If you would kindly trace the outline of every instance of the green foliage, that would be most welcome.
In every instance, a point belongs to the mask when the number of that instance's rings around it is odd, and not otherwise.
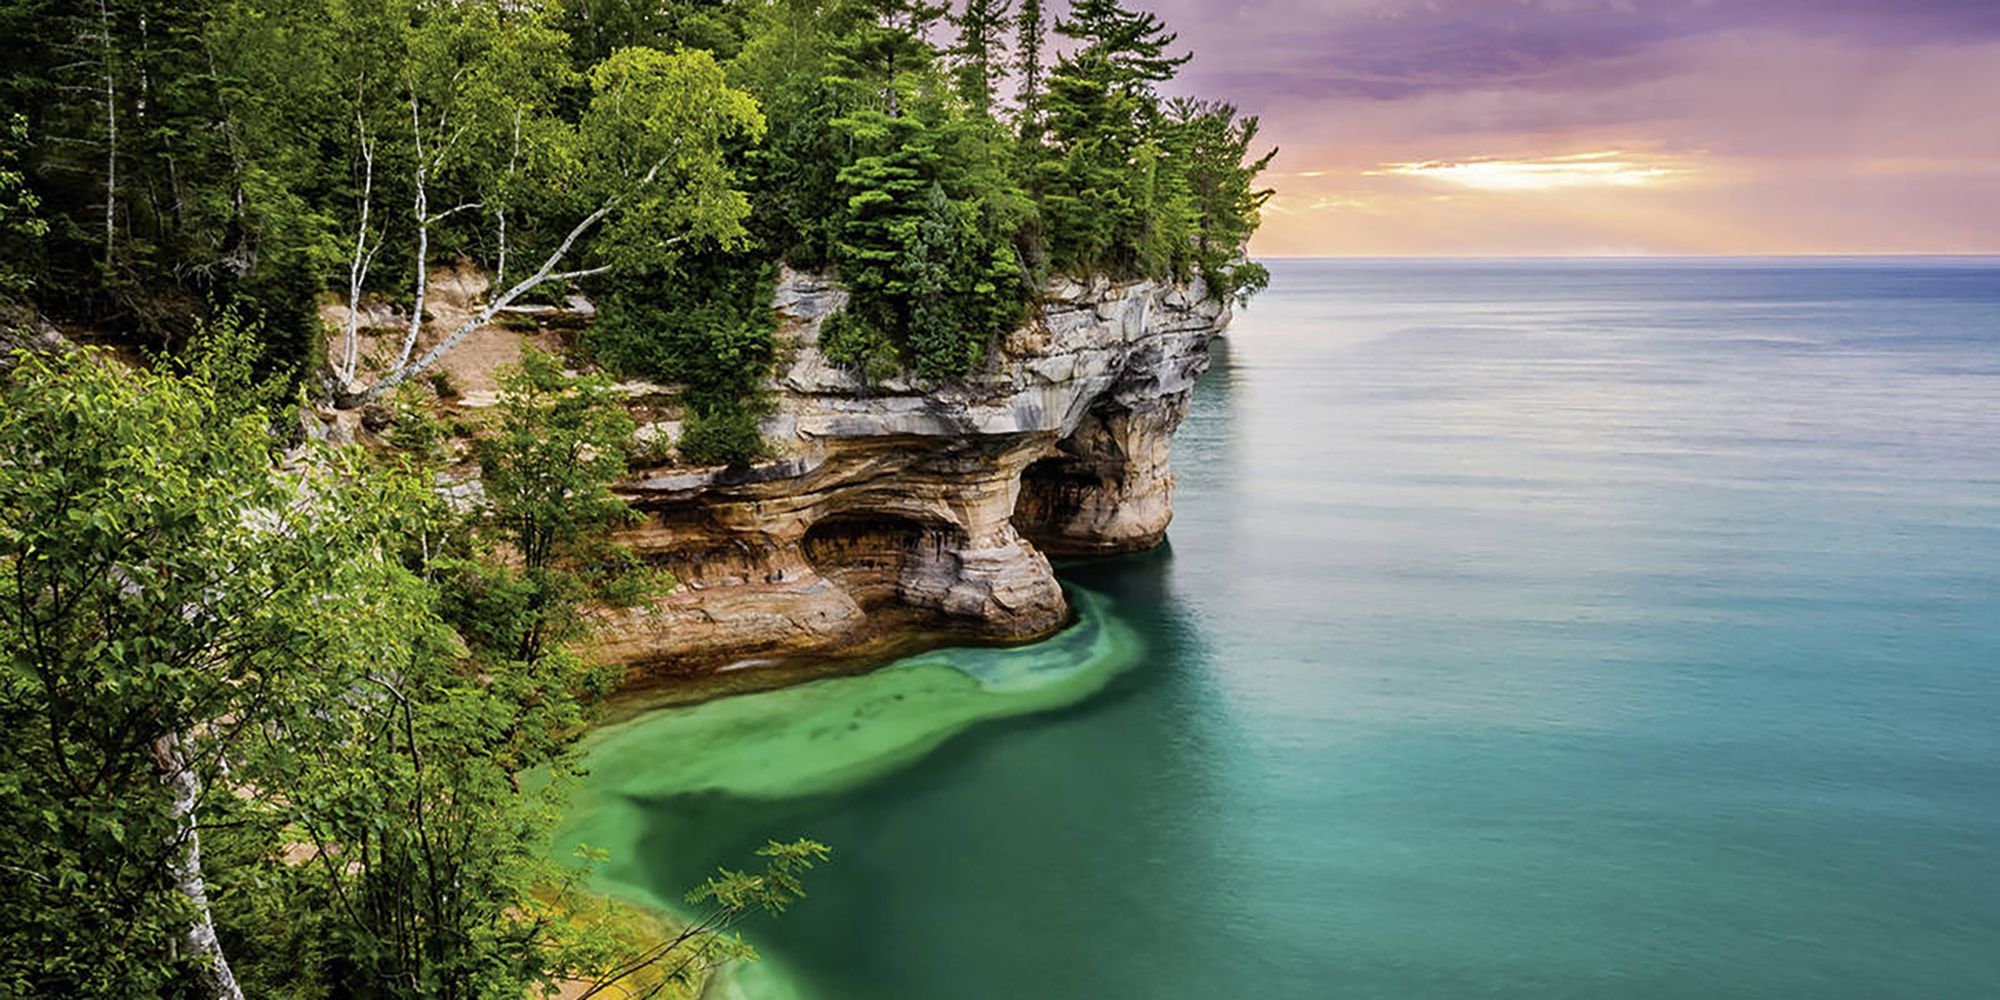
[[[968,0],[952,18],[957,31],[957,41],[950,53],[955,62],[954,75],[959,94],[973,110],[988,113],[992,111],[999,80],[1004,76],[1006,64],[1002,34],[1008,20],[1012,0]]]
[[[754,950],[730,929],[744,917],[759,913],[778,915],[804,896],[802,877],[832,855],[829,847],[803,838],[789,843],[769,842],[754,853],[763,863],[762,870],[751,874],[723,868],[687,895],[687,903],[700,913],[678,933],[597,976],[579,995],[580,1000],[602,995],[658,995],[662,990],[676,989],[693,996],[705,984],[705,974],[723,965],[756,957]]]
[[[1170,80],[1190,59],[1191,55],[1170,56],[1165,53],[1178,40],[1154,14],[1127,9],[1119,0],[1079,0],[1072,4],[1067,17],[1056,22],[1056,32],[1082,43],[1081,50],[1065,61],[1071,74],[1086,78],[1095,77],[1106,84],[1136,95],[1150,94],[1152,85]]]
[[[1240,117],[1226,104],[1180,99],[1162,103],[1155,88],[1173,77],[1189,56],[1169,54],[1177,38],[1152,14],[1132,11],[1116,0],[1080,0],[1055,27],[1078,46],[1057,63],[1031,117],[1023,115],[1022,130],[1029,152],[1028,183],[1041,208],[1039,237],[1053,268],[1074,272],[1103,272],[1185,282],[1201,276],[1211,296],[1244,298],[1263,286],[1268,274],[1243,256],[1268,193],[1253,185],[1274,154],[1254,155],[1257,119]]]
[[[576,139],[584,185],[620,201],[598,242],[597,253],[617,268],[640,271],[670,259],[669,252],[683,244],[741,245],[749,205],[720,150],[723,143],[739,137],[752,142],[763,136],[766,121],[751,96],[728,87],[721,66],[705,51],[662,52],[644,47],[620,49],[590,71],[591,100],[578,125]]]
[[[775,914],[781,913],[806,894],[800,877],[831,856],[830,847],[811,840],[803,839],[789,843],[769,842],[755,852],[765,863],[764,869],[755,875],[725,869],[688,894],[688,901],[694,904],[711,903],[732,914],[758,910]]]
[[[571,38],[571,58],[581,66],[596,63],[622,47],[646,47],[669,51],[679,48],[707,50],[724,59],[733,56],[744,43],[744,19],[757,5],[719,2],[715,0],[563,0],[555,5],[555,24]]]
[[[1191,242],[1194,267],[1218,298],[1246,298],[1269,283],[1268,270],[1245,257],[1244,248],[1257,226],[1260,209],[1273,192],[1255,187],[1256,178],[1275,156],[1275,149],[1258,156],[1253,151],[1260,124],[1256,117],[1238,117],[1235,107],[1223,103],[1176,99],[1166,106],[1166,144],[1179,168],[1192,230]]]
[[[885,380],[897,374],[903,368],[897,347],[880,327],[870,322],[851,308],[827,317],[820,330],[818,345],[828,358],[856,369],[871,383]]]
[[[1020,82],[1017,98],[1017,119],[1022,137],[1032,143],[1039,143],[1041,136],[1041,120],[1040,105],[1044,90],[1044,75],[1043,47],[1046,41],[1047,22],[1042,0],[1023,0],[1015,18],[1015,29],[1017,58],[1015,66]]]
[[[802,268],[834,267],[853,294],[853,312],[827,335],[834,355],[877,377],[896,370],[942,379],[977,371],[991,338],[1019,318],[1049,270],[1205,281],[1215,296],[1247,295],[1268,278],[1241,254],[1261,207],[1255,122],[1220,104],[1161,100],[1157,91],[1186,62],[1160,19],[1114,0],[1078,0],[1053,26],[1073,44],[1050,61],[1043,0],[758,0],[462,0],[107,0],[100,8],[5,0],[0,20],[24,40],[17,67],[0,85],[25,114],[0,141],[0,243],[8,249],[0,296],[35,289],[41,308],[174,345],[225,311],[259,340],[259,375],[307,376],[319,363],[315,294],[416,304],[428,268],[465,259],[493,274],[491,300],[554,301],[578,289],[603,302],[609,332],[588,334],[590,352],[615,369],[679,382],[690,397],[697,452],[741,461],[754,453],[755,388],[770,364],[764,316],[740,303],[749,280],[715,275],[783,261]],[[374,398],[435,362],[431,355],[376,358],[377,385],[361,386],[342,330],[335,382],[342,403]],[[714,290],[644,288],[683,276],[721,285]],[[1010,71],[1020,86],[1009,109],[994,94]]]
[[[935,72],[935,51],[924,38],[949,10],[946,4],[929,4],[919,0],[849,0],[831,5],[829,80],[850,107],[870,106],[895,116],[910,87]]]
[[[432,391],[439,400],[449,401],[457,399],[462,395],[456,381],[448,371],[438,370],[431,373],[426,380]]]
[[[769,302],[777,269],[755,258],[723,254],[683,255],[665,266],[621,276],[612,283],[597,320],[583,334],[583,344],[596,362],[620,373],[684,385],[690,397],[700,402],[733,400],[754,393],[775,355],[776,317]]]
[[[1175,40],[1153,15],[1130,12],[1112,0],[1082,0],[1055,28],[1081,46],[1056,64],[1044,103],[1050,148],[1035,166],[1034,185],[1043,202],[1047,237],[1057,268],[1169,276],[1173,256],[1175,191],[1157,182],[1162,150],[1152,132],[1159,115],[1153,86],[1166,80],[1188,59],[1164,54]]]
[[[908,344],[918,375],[941,377],[969,372],[982,362],[987,341],[993,333],[1013,325],[1022,314],[1020,270],[1010,247],[981,232],[973,205],[948,199],[941,186],[932,186],[925,201],[925,211],[897,268],[907,279],[907,295],[910,302]]]
[[[140,997],[175,991],[199,977],[202,959],[175,944],[203,914],[169,876],[196,816],[233,806],[229,796],[201,795],[184,810],[172,788],[184,780],[205,794],[252,731],[285,718],[311,668],[337,656],[351,636],[331,634],[327,608],[365,590],[378,561],[341,524],[303,517],[303,482],[271,474],[261,418],[234,415],[209,385],[169,374],[127,375],[96,355],[24,357],[0,399],[0,723],[20,737],[0,745],[0,863],[12,886],[0,914],[0,994]],[[365,633],[369,620],[358,612],[342,625]]]
[[[443,422],[434,415],[432,401],[412,386],[404,385],[389,400],[391,416],[385,437],[388,442],[419,465],[429,465],[442,461],[446,456],[448,434]]]
[[[689,407],[678,446],[683,460],[695,465],[742,465],[768,454],[758,424],[760,413],[755,400],[722,402],[708,407]]]
[[[48,223],[37,215],[41,198],[28,186],[25,176],[18,167],[22,151],[27,144],[27,123],[25,117],[17,114],[0,126],[0,305],[27,292],[33,283],[31,273],[20,264],[37,256],[39,240],[48,232]]]
[[[172,361],[188,378],[212,391],[217,407],[231,419],[253,414],[265,418],[274,430],[280,429],[297,406],[296,392],[304,366],[295,359],[276,357],[259,321],[244,319],[236,306],[225,306],[198,322],[186,350]]]
[[[520,995],[547,967],[563,963],[562,934],[535,934],[532,892],[563,877],[534,847],[552,819],[553,800],[518,788],[518,775],[539,764],[559,766],[562,748],[584,718],[564,661],[492,662],[477,672],[463,667],[456,640],[435,617],[441,593],[425,582],[438,568],[406,553],[383,571],[368,595],[388,629],[370,645],[374,657],[317,673],[310,703],[321,708],[287,720],[282,732],[265,732],[244,751],[244,767],[284,795],[262,800],[249,836],[264,837],[262,887],[318,943],[319,962],[294,969],[295,978],[318,982],[329,995],[449,997]],[[452,515],[431,499],[424,476],[377,471],[344,514],[434,549],[449,533]],[[253,948],[253,929],[238,928]]]
[[[748,956],[748,949],[720,932],[738,914],[796,899],[799,874],[826,853],[810,843],[773,848],[762,876],[723,875],[712,883],[715,921],[666,941],[637,941],[592,917],[599,907],[579,893],[584,870],[544,856],[592,704],[606,678],[563,644],[580,635],[582,601],[642,599],[658,583],[602,537],[625,512],[608,490],[629,425],[601,380],[564,375],[551,358],[531,354],[505,385],[498,434],[484,451],[490,494],[475,510],[458,510],[435,490],[428,466],[321,452],[296,476],[272,471],[262,422],[195,376],[127,372],[92,354],[24,358],[0,390],[0,720],[16,738],[0,743],[0,861],[11,885],[0,908],[0,995],[142,998],[209,994],[207,957],[184,945],[208,915],[248,996],[514,998],[608,970],[671,970]],[[207,887],[205,907],[180,887],[188,871]]]
[[[919,110],[897,117],[864,109],[834,122],[861,154],[837,175],[846,196],[846,212],[835,255],[851,294],[847,319],[822,338],[829,357],[874,371],[890,360],[889,352],[923,377],[948,377],[970,373],[983,361],[989,340],[1020,316],[1024,302],[1022,269],[1004,232],[1013,191],[995,160],[1003,147],[986,141],[975,121],[947,116],[922,117]]]
[[[847,15],[840,10],[822,11],[818,0],[788,0],[752,8],[758,15],[749,41],[727,67],[731,82],[755,96],[770,125],[765,142],[744,150],[742,157],[754,213],[749,224],[766,257],[786,260],[799,267],[820,267],[830,260],[839,202],[835,178],[845,153],[829,121],[838,116],[837,83],[830,68],[835,37]]]
[[[754,257],[716,252],[681,256],[668,266],[615,280],[595,324],[584,333],[583,343],[595,360],[613,371],[681,385],[686,419],[680,449],[684,459],[697,464],[745,463],[766,453],[756,422],[762,412],[761,385],[776,356],[776,315],[770,304],[776,268]]]
[[[262,200],[257,180],[242,169],[231,140],[224,82],[203,34],[221,4],[215,0],[108,0],[101,4],[66,4],[13,0],[0,13],[11,43],[6,105],[23,113],[32,143],[22,160],[49,225],[31,258],[38,305],[51,314],[79,319],[157,344],[175,341],[210,304],[234,304],[294,350],[303,349],[310,327],[305,306],[319,283],[309,260],[249,221],[257,213],[291,225],[298,214]]]
[[[523,662],[535,662],[581,635],[581,604],[590,592],[575,563],[587,557],[601,533],[636,516],[609,486],[624,474],[634,428],[607,376],[566,374],[555,356],[528,347],[519,366],[502,372],[497,427],[476,443],[491,533],[521,564],[519,608],[494,651]]]

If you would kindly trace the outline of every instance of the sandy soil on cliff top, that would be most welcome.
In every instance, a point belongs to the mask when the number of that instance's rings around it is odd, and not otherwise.
[[[544,350],[555,351],[562,347],[562,336],[548,329],[520,330],[490,322],[475,329],[438,361],[431,370],[446,372],[459,392],[467,396],[489,396],[498,390],[497,371],[520,360],[523,343],[531,343]],[[431,270],[425,304],[427,318],[413,353],[418,356],[476,314],[490,283],[486,275],[469,265]],[[408,324],[408,310],[377,302],[363,303],[359,336],[363,371],[373,377],[386,370],[398,352]],[[349,309],[343,301],[321,306],[318,313],[328,328],[327,346],[330,360],[339,357]]]

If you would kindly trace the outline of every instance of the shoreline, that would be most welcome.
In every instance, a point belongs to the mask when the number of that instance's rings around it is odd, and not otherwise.
[[[657,710],[692,707],[731,697],[768,693],[828,679],[864,676],[910,658],[949,649],[1009,650],[1032,646],[1053,639],[1079,624],[1080,614],[1073,603],[1063,621],[1045,632],[1002,640],[970,631],[942,629],[918,624],[918,614],[910,613],[908,622],[885,621],[872,637],[832,652],[801,652],[743,657],[719,668],[699,672],[667,673],[638,668],[628,671],[627,681],[602,702],[602,716],[590,725],[589,731],[615,726]]]
[[[880,638],[836,658],[793,656],[793,661],[675,679],[618,691],[584,738],[585,762],[650,719],[729,711],[736,699],[779,698],[768,717],[788,721],[773,730],[790,733],[813,728],[797,718],[795,703],[811,702],[814,685],[866,686],[897,673],[948,670],[959,683],[931,693],[945,698],[969,688],[996,703],[933,714],[922,700],[910,714],[928,722],[905,740],[875,745],[844,766],[829,766],[825,756],[817,757],[796,789],[758,788],[749,794],[806,797],[879,779],[915,763],[957,735],[985,721],[1058,709],[1088,699],[1143,658],[1144,647],[1105,595],[1064,582],[1071,609],[1063,625],[1045,636],[1001,643],[966,634],[928,629],[886,631]],[[589,844],[612,855],[594,869],[582,890],[636,921],[655,921],[657,938],[671,937],[689,920],[673,896],[640,883],[629,870],[637,853],[635,843],[609,844],[593,840]],[[783,997],[804,996],[801,988],[770,955],[753,962],[709,967],[692,1000],[745,1000],[739,977],[763,979]],[[578,823],[631,808],[628,793],[604,798],[604,790],[590,788],[588,775],[574,787],[552,847],[558,860],[569,863],[563,849],[583,843],[573,836]],[[1149,552],[1063,561],[1068,564],[1145,557]],[[906,705],[903,691],[873,703]],[[874,716],[869,721],[893,729],[897,719]],[[708,764],[686,769],[694,775],[714,771]],[[753,718],[765,714],[752,705],[740,714]],[[699,794],[732,794],[728,788],[709,788]],[[1044,658],[1032,650],[1052,644]],[[1054,666],[1037,666],[1035,660],[1046,658]]]

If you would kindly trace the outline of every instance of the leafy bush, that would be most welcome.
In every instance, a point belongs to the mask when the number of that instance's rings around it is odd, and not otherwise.
[[[892,376],[902,369],[896,346],[877,324],[864,317],[852,304],[848,309],[832,314],[825,319],[820,329],[819,344],[823,354],[830,360],[859,370],[867,381],[876,382]]]
[[[706,409],[690,407],[678,447],[684,460],[697,465],[723,465],[744,464],[768,454],[758,424],[759,408],[753,402],[726,402]]]
[[[584,333],[583,346],[599,364],[614,372],[681,385],[688,418],[680,451],[690,462],[713,464],[749,461],[766,451],[757,429],[758,394],[776,356],[776,315],[770,304],[776,273],[773,264],[737,255],[715,252],[689,255],[645,274],[619,278],[605,302],[598,321]]]

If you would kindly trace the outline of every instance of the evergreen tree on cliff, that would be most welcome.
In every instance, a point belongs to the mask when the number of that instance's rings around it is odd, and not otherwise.
[[[1010,0],[966,0],[966,6],[953,18],[958,30],[957,42],[951,53],[956,61],[955,74],[959,93],[975,111],[992,113],[998,80],[1004,73],[1005,61],[1002,37],[1009,13]]]
[[[1041,106],[1043,95],[1043,62],[1042,51],[1046,36],[1046,20],[1041,0],[1021,0],[1021,6],[1016,16],[1017,69],[1020,79],[1017,101],[1018,128],[1023,138],[1038,144],[1041,137]]]
[[[1260,154],[1254,151],[1261,122],[1254,116],[1240,117],[1235,106],[1220,102],[1176,99],[1166,105],[1164,128],[1186,190],[1192,230],[1193,267],[1217,297],[1244,299],[1268,285],[1269,273],[1262,265],[1248,259],[1244,249],[1258,225],[1261,208],[1274,192],[1257,186],[1256,179],[1276,155],[1274,148]]]
[[[830,81],[851,94],[850,100],[874,102],[874,108],[892,117],[900,115],[914,76],[932,71],[937,51],[925,40],[927,34],[949,11],[945,4],[928,4],[917,0],[854,0],[852,11],[859,16],[849,27],[833,37]]]
[[[1155,85],[1170,79],[1191,57],[1166,54],[1176,39],[1153,14],[1131,11],[1115,0],[1079,0],[1055,30],[1080,44],[1077,50],[1057,62],[1044,101],[1051,154],[1035,163],[1035,183],[1044,207],[1044,225],[1053,263],[1059,268],[1165,275],[1182,233],[1184,205],[1159,172],[1161,148],[1150,131],[1160,115]]]
[[[1056,32],[1083,44],[1079,51],[1062,62],[1071,77],[1083,77],[1104,86],[1117,88],[1136,98],[1152,98],[1154,85],[1169,80],[1192,58],[1191,54],[1166,55],[1179,36],[1167,31],[1164,24],[1155,14],[1130,10],[1117,0],[1076,0],[1067,17],[1057,20]]]

